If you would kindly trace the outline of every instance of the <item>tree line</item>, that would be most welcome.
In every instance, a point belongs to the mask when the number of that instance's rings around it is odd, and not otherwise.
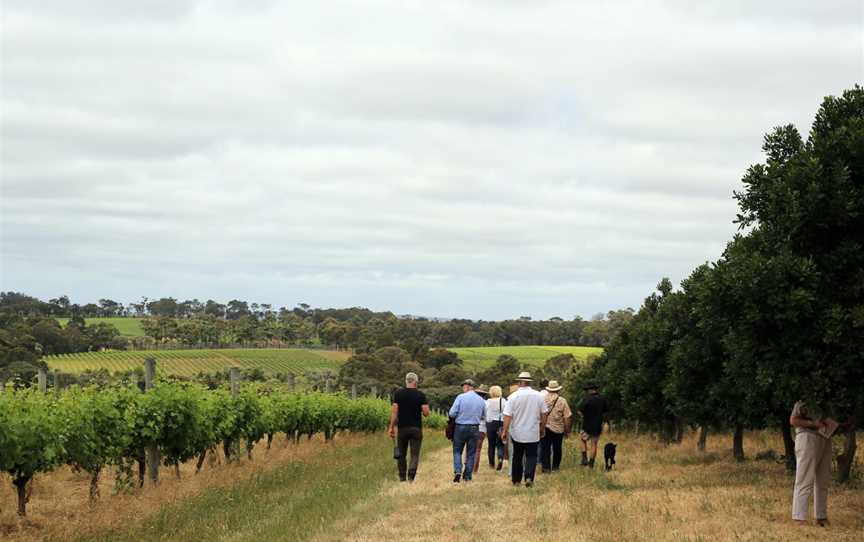
[[[751,166],[743,177],[744,190],[734,193],[740,209],[735,220],[740,228],[718,260],[698,266],[676,291],[669,280],[664,278],[630,321],[614,336],[597,362],[574,377],[574,384],[590,379],[601,381],[615,408],[614,416],[659,431],[667,441],[674,441],[687,423],[707,428],[732,429],[734,456],[744,459],[742,432],[747,428],[778,427],[784,436],[786,464],[794,470],[794,443],[788,421],[793,404],[801,399],[838,419],[852,422],[838,460],[841,481],[849,478],[856,449],[855,427],[864,416],[864,89],[856,86],[839,97],[828,97],[822,102],[806,142],[793,125],[778,127],[764,137],[765,162]]]

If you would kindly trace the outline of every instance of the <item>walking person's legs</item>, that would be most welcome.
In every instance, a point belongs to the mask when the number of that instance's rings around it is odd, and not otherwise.
[[[580,434],[580,440],[582,445],[582,449],[581,466],[588,466],[588,436],[584,432]]]
[[[498,447],[498,440],[500,440],[498,432],[502,422],[487,422],[487,430],[486,437],[488,441],[487,444],[487,457],[490,468],[495,468],[495,454]]]
[[[521,483],[523,476],[523,460],[526,450],[526,444],[521,443],[511,440],[512,444],[512,453],[510,457],[511,480],[514,485]]]
[[[525,477],[526,485],[533,484],[537,461],[537,451],[539,447],[539,442],[527,444],[526,457],[527,455],[525,470]]]
[[[792,516],[794,521],[807,521],[808,515],[809,502],[813,491],[817,464],[815,455],[814,445],[819,443],[815,440],[823,437],[810,433],[803,432],[796,435],[795,443],[796,465],[796,477],[793,493]]]
[[[454,431],[453,446],[454,482],[459,482],[462,474],[462,452],[466,445],[465,436],[462,426],[457,425]]]
[[[410,437],[409,428],[398,428],[397,435],[397,445],[400,452],[397,461],[398,473],[400,481],[405,481],[407,474],[407,450]]]
[[[541,440],[541,449],[540,460],[542,468],[542,473],[551,472],[551,431],[547,430],[544,436]]]
[[[590,456],[588,460],[588,464],[589,468],[593,468],[595,463],[600,435],[589,435],[590,452]]]
[[[416,428],[411,439],[409,440],[410,448],[410,461],[407,472],[407,478],[410,482],[414,480],[418,469],[421,446],[422,446],[422,431],[420,428]]]
[[[550,438],[551,456],[552,454],[551,463],[552,472],[553,471],[559,470],[562,458],[563,433],[555,433],[547,430],[546,436]]]
[[[831,478],[832,444],[830,439],[826,439],[820,437],[821,441],[814,471],[814,511],[817,522],[821,523],[827,521],[828,516],[827,511],[827,502],[829,489]]]
[[[477,441],[479,432],[476,426],[469,427],[466,427],[466,438],[467,456],[462,477],[466,480],[471,480],[472,478],[473,469],[476,452]]]
[[[486,434],[481,432],[480,432],[476,440],[476,447],[473,465],[473,472],[478,472],[481,459],[484,440],[486,439]]]

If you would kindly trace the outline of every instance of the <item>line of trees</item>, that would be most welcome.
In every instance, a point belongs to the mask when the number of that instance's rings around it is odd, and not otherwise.
[[[803,399],[839,419],[852,422],[838,459],[840,480],[849,479],[856,448],[855,428],[864,414],[864,89],[856,87],[840,96],[825,98],[805,142],[793,125],[778,127],[764,138],[765,163],[751,166],[743,178],[744,190],[735,194],[740,210],[736,219],[741,229],[717,261],[697,267],[676,292],[665,278],[590,368],[576,375],[575,385],[587,379],[601,380],[616,409],[615,416],[655,429],[674,442],[686,423],[708,428],[733,428],[733,452],[737,459],[744,459],[743,429],[777,426],[783,433],[787,463],[794,470],[794,443],[788,421],[793,404]]]

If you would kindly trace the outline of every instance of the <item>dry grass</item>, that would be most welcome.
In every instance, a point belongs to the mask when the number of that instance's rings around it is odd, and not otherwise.
[[[85,473],[76,473],[66,467],[35,479],[32,496],[28,506],[28,518],[20,519],[15,514],[16,498],[8,476],[0,476],[0,540],[12,542],[29,542],[39,540],[70,540],[137,521],[158,511],[164,505],[175,503],[211,488],[230,486],[294,460],[307,458],[326,445],[321,437],[286,446],[284,440],[277,436],[270,451],[262,442],[257,446],[251,462],[244,459],[236,463],[226,464],[222,458],[215,468],[206,463],[203,471],[196,475],[194,461],[181,465],[181,480],[176,479],[173,468],[163,467],[160,471],[160,485],[151,488],[148,481],[143,490],[137,490],[133,493],[113,495],[114,471],[103,473],[100,489],[102,498],[96,507],[91,509],[88,504],[89,479]],[[367,437],[341,434],[336,441],[342,445],[359,441]]]
[[[801,540],[864,540],[864,493],[859,485],[833,487],[828,507],[833,526],[826,528],[793,526],[790,517],[792,480],[784,471],[783,466],[775,462],[750,460],[738,465],[727,451],[732,439],[724,436],[709,439],[709,453],[699,454],[692,436],[679,446],[665,448],[647,437],[636,438],[631,435],[612,435],[619,452],[617,469],[608,475],[599,467],[592,472],[576,465],[576,440],[568,441],[564,470],[554,475],[539,475],[536,488],[512,487],[505,474],[492,472],[484,465],[470,485],[453,485],[450,450],[437,451],[421,462],[421,478],[413,485],[388,483],[378,499],[359,504],[320,539],[330,541],[499,540],[518,534],[520,540],[545,540],[552,539],[604,541],[638,540],[685,541],[714,540],[792,541]],[[760,433],[747,436],[748,456],[767,449],[782,450],[780,439]]]

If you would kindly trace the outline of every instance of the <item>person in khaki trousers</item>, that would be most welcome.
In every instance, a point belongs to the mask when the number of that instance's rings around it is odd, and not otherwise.
[[[790,423],[796,430],[795,444],[796,464],[796,477],[793,496],[792,513],[793,520],[803,524],[807,521],[810,498],[813,497],[815,517],[819,526],[826,526],[828,522],[827,515],[827,500],[831,474],[832,449],[831,438],[823,435],[819,432],[832,423],[836,429],[836,423],[810,408],[803,402],[799,401],[794,406],[790,418]]]

